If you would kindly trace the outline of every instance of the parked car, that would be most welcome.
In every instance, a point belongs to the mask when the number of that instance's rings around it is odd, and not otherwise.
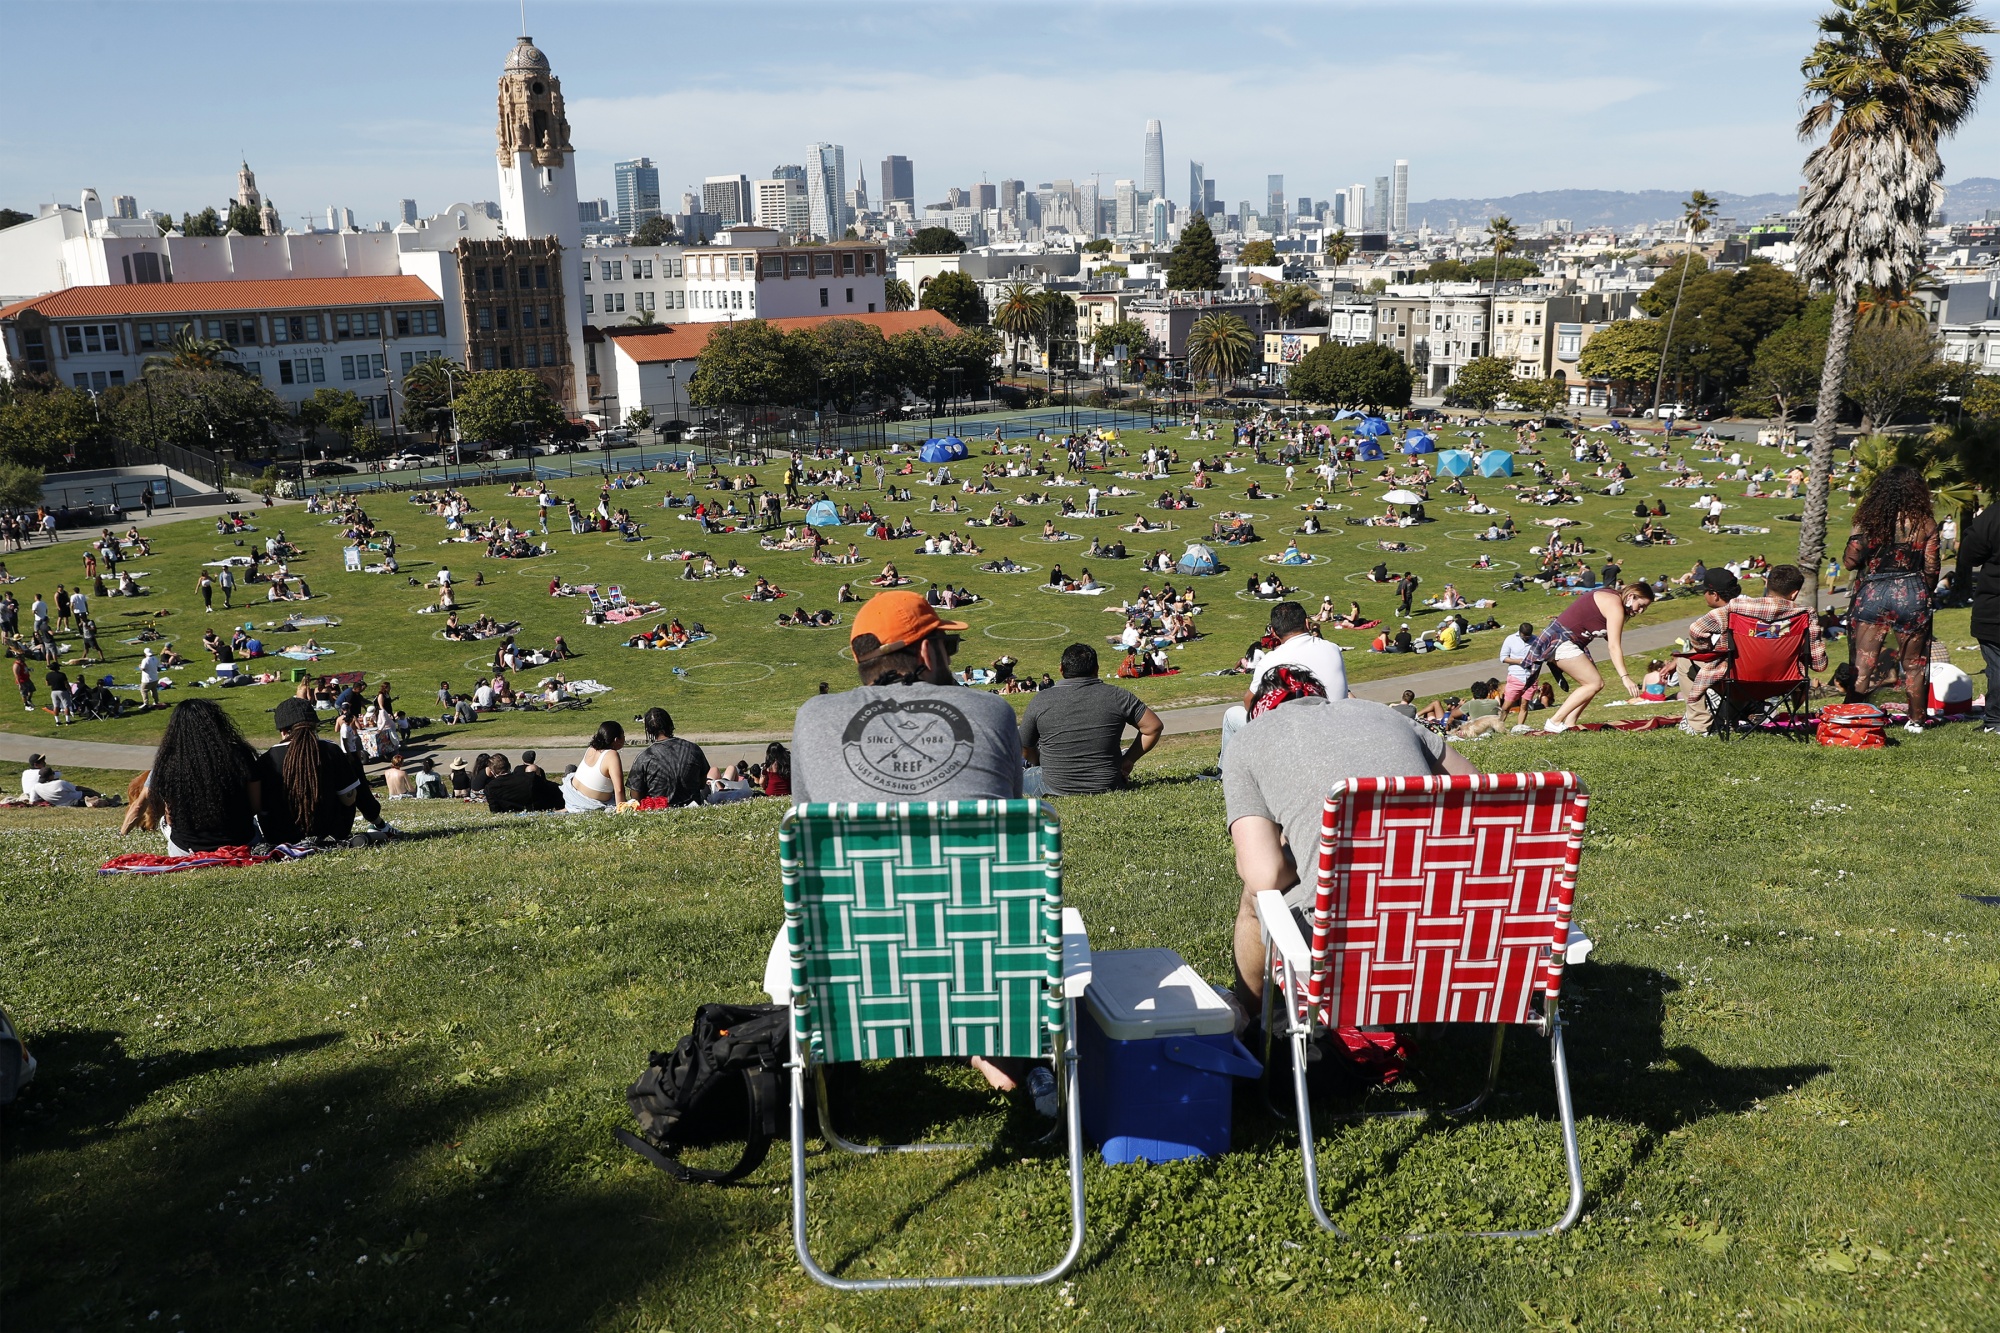
[[[1647,408],[1643,414],[1648,419],[1672,420],[1687,416],[1690,409],[1683,403],[1669,403]]]
[[[339,475],[351,475],[357,473],[357,468],[351,465],[342,463],[330,462],[318,462],[311,465],[309,475],[316,476]]]
[[[1418,407],[1409,410],[1408,415],[1411,419],[1422,421],[1439,421],[1443,419],[1444,415],[1440,410],[1427,407]]]
[[[598,431],[590,437],[601,447],[610,447],[629,443],[632,437],[630,432],[621,428],[615,428]]]
[[[701,422],[688,429],[687,433],[688,437],[696,439],[711,439],[719,436],[722,432],[713,422]]]
[[[1711,421],[1720,419],[1727,415],[1726,411],[1720,404],[1705,404],[1698,408],[1694,414],[1695,419],[1702,421]]]

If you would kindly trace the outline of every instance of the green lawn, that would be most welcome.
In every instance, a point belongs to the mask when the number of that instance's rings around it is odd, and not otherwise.
[[[816,1287],[792,1260],[783,1155],[732,1190],[680,1187],[612,1143],[626,1084],[704,1000],[753,1000],[778,909],[773,802],[649,817],[498,819],[459,805],[399,806],[407,841],[275,868],[100,879],[93,866],[118,849],[115,812],[0,812],[0,905],[10,926],[4,1000],[44,1064],[39,1084],[5,1119],[0,1306],[18,1329],[1097,1329],[1993,1329],[2000,1255],[1998,913],[1963,896],[1990,892],[1990,739],[1959,725],[1878,752],[1841,752],[1759,738],[1725,746],[1670,734],[1503,738],[1470,748],[1487,769],[1573,765],[1594,792],[1578,909],[1599,950],[1570,976],[1564,999],[1590,1195],[1584,1220],[1562,1239],[1516,1243],[1391,1240],[1402,1227],[1524,1224],[1555,1215],[1563,1183],[1542,1042],[1517,1038],[1493,1109],[1461,1127],[1408,1123],[1322,1132],[1329,1191],[1357,1241],[1319,1234],[1300,1196],[1297,1152],[1282,1126],[1244,1100],[1232,1155],[1219,1161],[1088,1170],[1089,1242],[1071,1281],[1046,1291],[845,1296]],[[1059,1247],[1062,1173],[1029,1122],[955,1073],[874,1073],[862,1083],[881,1133],[997,1129],[1002,1146],[986,1157],[811,1161],[820,1253],[848,1273],[1046,1263]],[[1063,801],[1069,893],[1101,948],[1168,945],[1223,982],[1236,892],[1206,740],[1169,742],[1131,793]],[[1413,1095],[1448,1096],[1477,1077],[1477,1039],[1425,1045]]]
[[[459,581],[465,620],[483,614],[521,623],[523,645],[545,645],[558,632],[583,656],[567,672],[615,687],[585,712],[511,713],[484,720],[458,743],[477,745],[479,735],[585,735],[601,715],[629,719],[656,703],[671,708],[682,730],[696,734],[785,733],[796,705],[825,681],[840,689],[852,678],[844,630],[777,629],[777,610],[829,608],[843,579],[864,584],[886,558],[916,578],[967,586],[988,600],[964,615],[973,625],[960,661],[979,666],[1011,652],[1033,671],[1055,673],[1062,646],[1079,639],[1097,644],[1111,666],[1107,637],[1121,627],[1105,603],[1176,578],[1139,575],[1137,564],[1088,560],[1089,537],[1122,538],[1136,555],[1206,537],[1213,514],[1235,506],[1257,515],[1264,542],[1223,552],[1227,574],[1197,582],[1208,608],[1197,622],[1205,637],[1173,656],[1182,674],[1137,683],[1138,692],[1155,705],[1218,701],[1238,694],[1229,681],[1205,674],[1231,665],[1263,628],[1267,608],[1241,591],[1282,548],[1310,491],[1251,503],[1241,497],[1248,480],[1282,492],[1282,469],[1256,466],[1201,494],[1204,510],[1146,514],[1178,525],[1157,537],[1118,533],[1162,486],[1109,478],[1142,494],[1105,502],[1118,516],[1061,522],[1084,540],[1048,545],[1038,535],[1055,506],[1019,506],[1025,529],[969,529],[987,557],[915,556],[912,542],[861,541],[870,563],[853,569],[811,565],[802,553],[764,553],[752,532],[697,541],[696,525],[660,507],[665,480],[616,494],[648,526],[646,542],[556,532],[554,556],[518,562],[483,559],[477,546],[439,546],[445,525],[396,493],[368,500],[374,520],[397,533],[407,574],[427,581],[446,560]],[[310,552],[296,564],[318,595],[298,610],[341,617],[341,626],[312,632],[336,654],[314,668],[388,675],[412,716],[431,715],[440,678],[467,691],[495,645],[442,641],[440,616],[412,614],[435,597],[397,577],[342,573],[339,529],[293,508],[257,511],[257,543],[276,525]],[[1452,580],[1469,596],[1497,596],[1502,625],[1545,620],[1565,603],[1541,592],[1495,593],[1515,562],[1532,566],[1528,538],[1497,545],[1471,541],[1486,519],[1446,512],[1460,501],[1439,491],[1429,509],[1441,521],[1397,533],[1342,525],[1344,516],[1376,514],[1386,486],[1370,483],[1360,495],[1331,497],[1355,508],[1326,516],[1329,531],[1300,541],[1322,563],[1287,571],[1310,609],[1326,594],[1342,609],[1353,598],[1372,616],[1391,617],[1394,594],[1362,579],[1378,558],[1418,572],[1427,597]],[[1713,563],[1761,552],[1781,561],[1796,547],[1795,500],[1735,501],[1726,518],[1771,528],[1768,536],[1702,537],[1686,490],[1652,488],[1641,458],[1626,498],[1590,497],[1576,507],[1511,509],[1523,529],[1552,514],[1581,521],[1601,563],[1608,551],[1634,576],[1684,572],[1699,555]],[[95,606],[112,675],[130,684],[142,649],[124,642],[149,617],[199,664],[168,696],[171,700],[208,672],[200,631],[225,615],[203,616],[195,585],[199,565],[240,551],[201,520],[149,529],[155,555],[132,563],[154,593],[134,605],[113,597]],[[632,628],[583,626],[584,601],[546,596],[550,576],[621,587],[715,633],[714,641],[680,652],[640,652],[619,646]],[[743,602],[747,581],[679,582],[680,563],[647,562],[646,555],[685,546],[733,559],[796,594],[775,606]],[[5,557],[22,604],[80,577],[83,543],[75,539]],[[1663,496],[1681,545],[1642,552],[1612,539],[1632,531],[1636,497]],[[281,685],[223,690],[219,695],[253,736],[264,737]],[[76,726],[73,737],[142,743],[157,739],[164,718],[156,713]],[[1048,566],[1058,563],[1073,576],[1085,565],[1114,591],[1105,599],[1043,591]],[[1349,675],[1358,679],[1442,664],[1442,658],[1349,654]],[[479,512],[532,522],[533,502],[493,485],[470,492]],[[1460,656],[1471,674],[1495,674],[1498,634],[1480,634]],[[934,491],[915,478],[915,504],[886,506],[893,517],[916,510],[920,528],[965,520],[924,514]],[[1037,568],[1036,574],[977,574],[975,565],[1002,552]],[[1197,446],[1179,430],[1162,437],[1127,431],[1127,445],[1167,442],[1191,461]],[[960,497],[976,515],[1028,488],[1021,481],[1002,481],[1002,495]],[[52,717],[15,711],[8,729],[50,734]],[[280,616],[271,604],[237,597],[244,618],[262,625]],[[1475,493],[1499,508],[1512,498],[1497,478],[1473,482]],[[1362,549],[1387,534],[1422,548],[1403,556]],[[1649,616],[1684,621],[1701,607],[1678,601]],[[596,488],[579,483],[554,488],[590,508]],[[304,641],[305,633],[267,633],[269,647]],[[1345,631],[1330,636],[1357,649],[1373,636]],[[1465,568],[1483,552],[1502,565],[1492,572]],[[759,468],[758,481],[777,486],[782,467]],[[1567,457],[1549,443],[1550,465],[1560,473]],[[868,489],[834,494],[841,500],[880,497]],[[1511,445],[1511,430],[1493,428],[1491,442]],[[268,664],[285,673],[302,664],[279,658]],[[1467,443],[1456,431],[1443,432],[1441,445]],[[974,475],[984,453],[956,469]],[[1438,623],[1418,610],[1413,629]],[[1777,450],[1751,450],[1776,464]]]

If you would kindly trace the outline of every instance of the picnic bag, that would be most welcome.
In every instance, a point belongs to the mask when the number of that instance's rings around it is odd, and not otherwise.
[[[1825,706],[1817,715],[1816,738],[1821,745],[1860,749],[1884,747],[1887,716],[1881,708],[1867,703],[1842,703]]]
[[[628,1091],[627,1100],[641,1133],[617,1129],[613,1137],[684,1183],[730,1183],[750,1174],[763,1163],[790,1102],[787,1070],[789,1012],[785,1006],[705,1004],[696,1009],[693,1029],[670,1053],[653,1052],[648,1067]],[[736,1165],[722,1170],[689,1167],[678,1160],[678,1153],[687,1146],[740,1141],[745,1145]]]

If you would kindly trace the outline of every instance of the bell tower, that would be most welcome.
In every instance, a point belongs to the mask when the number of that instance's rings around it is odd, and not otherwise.
[[[498,82],[497,114],[498,166],[502,231],[508,238],[556,241],[561,248],[562,304],[569,345],[568,364],[579,372],[572,376],[573,411],[588,409],[588,391],[580,372],[585,362],[581,300],[582,235],[573,151],[559,80],[552,74],[548,58],[523,34],[508,56]]]

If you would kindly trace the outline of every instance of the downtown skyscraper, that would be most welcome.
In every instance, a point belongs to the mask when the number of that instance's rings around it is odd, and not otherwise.
[[[643,222],[662,213],[658,171],[650,158],[642,158],[614,163],[615,190],[618,225],[627,231],[635,229]]]
[[[809,206],[809,226],[812,234],[826,240],[839,240],[845,232],[846,181],[843,146],[837,144],[816,143],[809,145],[806,166]]]
[[[1143,171],[1139,188],[1157,198],[1165,196],[1166,186],[1162,124],[1157,118],[1146,121]]]

